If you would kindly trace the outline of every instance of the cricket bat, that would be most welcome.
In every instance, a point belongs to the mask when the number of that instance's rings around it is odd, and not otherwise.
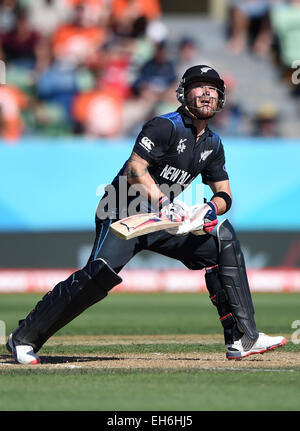
[[[180,222],[170,220],[167,216],[161,213],[150,213],[146,214],[137,214],[117,221],[111,224],[110,229],[116,236],[122,239],[128,240],[132,238],[170,228],[175,228],[181,225],[184,221],[178,221]]]

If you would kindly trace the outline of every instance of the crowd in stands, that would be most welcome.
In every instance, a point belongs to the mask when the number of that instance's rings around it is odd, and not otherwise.
[[[300,102],[300,0],[228,0],[228,23],[227,28],[228,46],[231,51],[237,55],[247,50],[259,57],[270,57],[273,64],[278,73],[278,78],[285,82],[290,91],[291,96],[297,98],[298,106]],[[268,134],[272,130],[275,135],[276,131],[276,122],[278,118],[278,114],[275,107],[268,106],[261,109],[256,119],[256,123],[259,128],[259,118],[262,119],[263,130]],[[269,121],[273,118],[273,124]]]
[[[153,116],[177,109],[178,105],[175,92],[179,79],[185,70],[199,60],[197,43],[192,37],[178,34],[178,40],[169,40],[168,31],[163,22],[161,0],[0,0],[0,58],[6,64],[6,85],[0,85],[0,137],[10,143],[15,143],[22,136],[77,136],[114,138],[135,136],[143,123]],[[230,0],[228,26],[228,47],[236,54],[248,48],[261,57],[273,51],[275,60],[287,81],[292,71],[292,60],[300,59],[300,0],[286,1],[259,0],[243,1]],[[261,117],[255,119],[251,128],[244,118],[241,107],[231,102],[229,97],[227,108],[214,120],[218,129],[228,135],[239,129],[239,135],[277,136],[276,116],[271,107],[265,106]],[[226,81],[228,92],[234,84],[234,77],[227,77]],[[293,86],[293,93],[299,96],[299,86]],[[202,64],[207,62],[203,57]]]

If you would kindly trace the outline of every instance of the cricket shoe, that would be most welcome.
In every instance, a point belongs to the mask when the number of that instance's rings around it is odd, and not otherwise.
[[[279,336],[273,337],[267,335],[263,333],[259,333],[259,336],[256,342],[248,338],[245,334],[238,340],[231,344],[226,344],[226,356],[228,360],[233,359],[237,360],[255,354],[262,354],[264,353],[280,347],[286,344],[286,338]]]
[[[11,333],[8,339],[8,341],[6,345],[7,350],[12,354],[17,362],[24,365],[32,365],[40,363],[40,358],[34,352],[32,346],[26,345],[16,345],[13,339],[13,337]]]

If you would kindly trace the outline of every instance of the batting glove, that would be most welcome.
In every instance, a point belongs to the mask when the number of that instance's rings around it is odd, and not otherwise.
[[[165,215],[168,218],[172,221],[177,222],[181,222],[185,220],[188,216],[189,207],[183,202],[179,200],[175,200],[174,202],[166,206],[161,210],[161,214]]]
[[[196,205],[191,208],[191,225],[192,227],[191,232],[195,235],[201,235],[206,234],[212,232],[218,223],[217,214],[218,208],[217,210],[217,206],[214,202],[210,201],[205,204],[201,205]]]

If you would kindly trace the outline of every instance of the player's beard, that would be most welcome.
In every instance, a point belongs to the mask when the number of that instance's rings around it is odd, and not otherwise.
[[[218,107],[218,102],[216,98],[210,97],[209,98],[209,103],[206,104],[202,102],[197,102],[197,98],[195,98],[191,101],[187,101],[186,106],[186,107],[190,113],[198,119],[203,120],[207,120],[211,118],[216,114]]]

